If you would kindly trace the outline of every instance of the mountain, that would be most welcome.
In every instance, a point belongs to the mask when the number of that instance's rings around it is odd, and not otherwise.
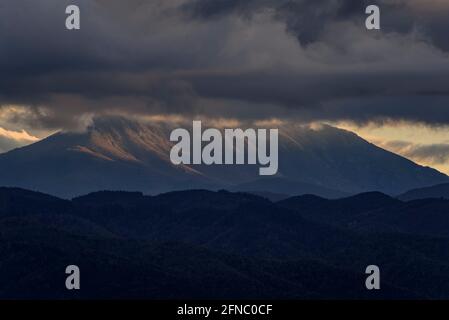
[[[297,212],[306,219],[320,223],[364,233],[368,232],[397,233],[436,237],[448,237],[449,223],[449,200],[439,199],[425,199],[409,201],[402,201],[378,192],[371,192],[335,200],[330,200],[310,195],[294,197],[277,202],[277,205]]]
[[[175,190],[200,188],[214,190],[225,189],[239,191],[278,193],[294,195],[311,193],[329,198],[337,198],[357,193],[376,190],[391,194],[398,194],[410,189],[449,181],[447,176],[433,169],[420,166],[404,158],[370,144],[353,133],[326,125],[315,127],[296,125],[284,125],[280,128],[279,147],[279,173],[273,177],[259,177],[258,166],[252,165],[175,166],[170,163],[169,155],[172,144],[169,140],[170,131],[176,126],[166,123],[133,121],[118,117],[96,118],[92,125],[83,132],[60,132],[36,143],[0,155],[0,185],[36,190],[66,198],[98,190],[120,190],[129,191],[140,190],[147,194],[154,194]]]
[[[154,196],[146,196],[140,193],[102,191],[89,194],[69,201],[21,189],[1,188],[0,201],[8,203],[0,208],[0,299],[68,298],[225,299],[341,299],[345,298],[356,299],[447,299],[449,290],[449,232],[448,223],[449,201],[433,199],[403,202],[378,193],[367,193],[339,200],[329,200],[313,196],[296,197],[277,203],[252,194],[221,191],[192,190],[172,192]],[[65,266],[76,263],[81,269],[81,291],[64,290]],[[365,290],[365,267],[371,263],[381,267],[382,291]],[[335,213],[342,217],[334,222],[329,218]],[[327,211],[329,219],[322,219]],[[438,230],[426,228],[439,226]]]
[[[398,196],[397,198],[405,201],[421,199],[432,198],[440,198],[449,199],[449,182],[444,184],[440,184],[433,186],[421,188],[410,190]]]
[[[317,221],[338,226],[345,226],[353,224],[368,212],[372,212],[377,210],[389,208],[396,208],[404,203],[379,192],[369,192],[345,198],[333,200],[324,199],[313,195],[307,195],[294,197],[283,200],[277,203],[279,206],[300,212],[302,216],[304,216],[311,220]]]
[[[71,132],[55,134],[43,140],[28,146],[14,150],[0,156],[0,185],[21,187],[45,192],[64,197],[70,197],[93,191],[105,189],[120,190],[142,190],[148,193],[156,193],[166,190],[201,186],[206,187],[212,187],[209,179],[203,177],[193,169],[186,167],[174,167],[169,161],[170,144],[167,135],[168,129],[161,125],[146,126],[139,123],[119,118],[110,118],[96,121],[94,125],[85,132],[77,133]]]
[[[272,190],[285,195],[292,195],[315,194],[327,198],[339,198],[348,196],[348,193],[331,189],[322,186],[295,180],[279,177],[272,178],[267,177],[263,178],[259,178],[255,180],[237,185],[230,188],[230,190],[237,191],[242,191],[257,194],[263,193],[267,190]],[[268,198],[272,199],[274,198],[270,197]]]

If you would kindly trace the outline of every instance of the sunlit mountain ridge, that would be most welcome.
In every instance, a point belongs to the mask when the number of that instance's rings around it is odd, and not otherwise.
[[[330,198],[374,190],[396,195],[411,189],[449,182],[449,178],[436,170],[418,165],[409,160],[373,145],[351,132],[326,125],[319,126],[283,125],[279,127],[279,170],[276,176],[262,177],[258,174],[258,165],[174,165],[169,161],[170,150],[173,145],[169,138],[171,130],[181,125],[165,122],[147,122],[131,120],[119,117],[98,118],[83,132],[60,132],[38,142],[0,155],[0,185],[21,187],[45,192],[63,197],[71,197],[88,192],[100,190],[137,190],[153,194],[175,190],[198,188],[217,190],[222,189],[262,192],[272,192],[293,195],[311,193]]]

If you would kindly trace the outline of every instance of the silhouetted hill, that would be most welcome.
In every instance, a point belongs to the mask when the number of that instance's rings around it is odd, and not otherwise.
[[[276,203],[253,194],[200,190],[172,192],[155,196],[145,196],[138,192],[97,192],[68,201],[25,190],[2,188],[0,194],[2,209],[0,216],[0,298],[306,298],[449,298],[449,227],[448,223],[449,201],[434,199],[405,202],[374,192],[337,200],[329,200],[310,195],[295,197]],[[79,264],[82,274],[82,290],[77,293],[64,290],[65,267],[70,264]],[[371,264],[379,265],[382,273],[382,291],[369,291],[364,288],[365,268]]]
[[[352,206],[357,211],[361,211],[372,210],[378,208],[390,206],[398,204],[402,202],[380,192],[366,192],[368,193],[363,193],[352,196],[346,198],[338,199],[333,203],[343,206]]]
[[[424,199],[406,202],[401,201],[377,192],[361,194],[347,198],[335,200],[328,200],[312,196],[295,197],[278,202],[278,205],[296,211],[308,219],[340,227],[367,232],[397,232],[420,235],[449,237],[449,200],[437,199]]]
[[[280,193],[293,195],[316,194],[326,198],[330,198],[330,199],[348,196],[347,192],[340,191],[320,186],[284,178],[270,178],[266,177],[264,178],[259,178],[255,180],[232,187],[232,190],[248,192],[265,192],[268,190],[272,190]]]
[[[353,221],[354,225],[361,230],[373,230],[385,232],[400,232],[412,234],[444,237],[448,237],[449,223],[449,200],[437,199],[423,199],[406,202],[399,206],[386,207],[366,214]]]
[[[145,198],[142,192],[113,191],[98,191],[86,195],[73,198],[72,201],[77,204],[94,205],[100,206],[106,204],[126,204],[128,203],[132,204],[140,201],[145,199]]]
[[[415,189],[408,191],[398,196],[398,198],[405,201],[421,199],[432,198],[440,198],[449,199],[449,184],[447,183],[428,187]]]
[[[271,201],[276,202],[290,198],[290,196],[286,194],[281,193],[277,193],[260,191],[253,191],[249,190],[246,192],[257,195],[261,197],[269,199]]]
[[[43,213],[56,213],[66,211],[70,204],[70,202],[48,195],[38,192],[30,191],[18,188],[10,188],[0,187],[0,216],[17,216],[22,214]]]
[[[357,216],[374,210],[395,207],[403,203],[402,202],[379,192],[371,192],[356,195],[351,197],[334,200],[329,200],[310,195],[306,196],[294,197],[278,202],[279,206],[297,211],[311,220],[332,224],[339,225],[352,223]]]

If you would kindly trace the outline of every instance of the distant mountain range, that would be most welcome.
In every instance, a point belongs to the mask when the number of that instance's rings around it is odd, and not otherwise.
[[[399,196],[398,198],[405,201],[412,200],[431,198],[440,198],[449,199],[449,182],[444,184],[440,184],[433,186],[421,188],[414,189],[404,193]]]
[[[220,165],[174,166],[169,160],[171,145],[168,138],[174,125],[138,122],[116,117],[99,118],[83,133],[60,132],[36,143],[0,155],[0,185],[20,187],[44,192],[66,198],[102,189],[131,191],[140,190],[150,195],[175,190],[202,188],[213,190],[226,189],[230,190],[272,193],[289,195],[314,194],[328,198],[336,198],[366,191],[379,191],[396,196],[411,189],[449,182],[449,178],[436,170],[418,165],[404,158],[380,148],[362,139],[353,133],[326,125],[316,128],[305,126],[282,125],[280,129],[279,146],[279,171],[277,176],[261,178],[258,174],[258,167],[249,165],[227,166]]]
[[[252,194],[195,190],[174,192],[153,196],[146,196],[139,192],[95,192],[69,201],[43,194],[15,188],[0,188],[0,299],[36,298],[140,298],[153,299],[170,298],[193,299],[283,298],[288,299],[405,299],[449,299],[449,200],[431,199],[404,202],[377,192],[367,193],[336,200],[329,200],[310,195],[289,198],[276,203]],[[69,263],[80,266],[82,291],[65,291],[65,268]],[[379,265],[381,272],[381,290],[365,290],[365,267],[372,264]]]

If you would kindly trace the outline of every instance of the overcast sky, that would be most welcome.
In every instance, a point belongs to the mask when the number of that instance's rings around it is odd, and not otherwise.
[[[449,0],[242,0],[127,0],[3,0],[0,4],[0,128],[0,151],[10,149],[13,141],[29,141],[56,130],[78,128],[94,115],[108,114],[141,115],[173,115],[189,117],[214,117],[250,120],[278,118],[303,122],[320,121],[342,124],[405,155],[404,143],[411,142],[407,135],[391,129],[395,124],[404,128],[427,127],[426,141],[408,146],[407,156],[425,163],[447,162],[442,153],[449,154],[449,148],[439,132],[449,123]],[[76,3],[81,8],[81,31],[65,30],[65,6]],[[381,31],[368,31],[365,27],[365,6],[376,3],[381,9]],[[386,129],[375,136],[367,128]]]

